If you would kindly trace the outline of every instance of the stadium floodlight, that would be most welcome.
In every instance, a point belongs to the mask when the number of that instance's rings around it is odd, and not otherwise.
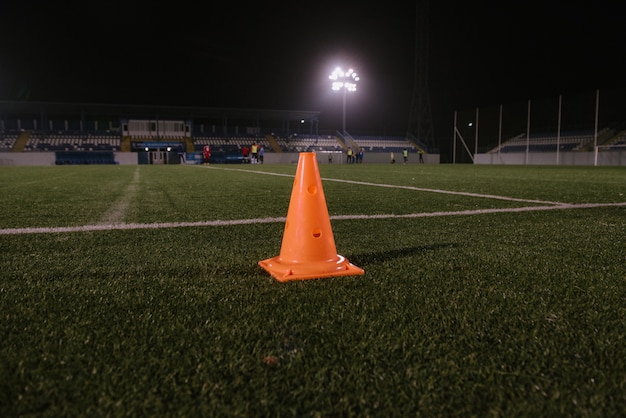
[[[358,74],[351,68],[347,71],[343,71],[340,67],[337,67],[328,78],[332,81],[332,90],[336,91],[343,90],[343,114],[342,127],[344,134],[346,131],[346,97],[348,91],[352,92],[356,91],[359,78]]]

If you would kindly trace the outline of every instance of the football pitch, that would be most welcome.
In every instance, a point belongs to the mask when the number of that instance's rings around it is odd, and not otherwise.
[[[361,275],[278,282],[257,263],[280,254],[297,165],[184,165],[0,167],[0,417],[37,416],[287,416],[398,417],[421,416],[591,416],[626,416],[626,167],[359,164],[318,166],[337,252],[366,272]]]

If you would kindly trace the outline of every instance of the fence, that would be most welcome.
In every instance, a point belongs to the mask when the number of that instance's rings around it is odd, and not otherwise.
[[[487,107],[463,110],[455,112],[452,157],[454,163],[476,162],[476,155],[485,153],[498,154],[498,158],[491,157],[480,160],[502,161],[512,160],[519,162],[521,157],[500,158],[500,153],[507,152],[524,154],[523,163],[528,163],[532,160],[528,154],[545,152],[555,154],[552,158],[547,160],[543,157],[538,160],[557,164],[576,159],[568,158],[562,155],[569,152],[596,152],[595,146],[608,144],[618,139],[626,128],[626,90],[592,90],[578,93]]]

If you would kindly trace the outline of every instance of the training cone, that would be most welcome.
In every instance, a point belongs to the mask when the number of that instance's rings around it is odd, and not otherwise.
[[[259,261],[258,264],[267,271],[276,279],[281,282],[338,276],[359,275],[364,274],[364,270],[352,264],[344,257],[336,253],[336,248],[316,158],[314,152],[302,152],[300,154],[285,225],[280,255],[269,259]]]

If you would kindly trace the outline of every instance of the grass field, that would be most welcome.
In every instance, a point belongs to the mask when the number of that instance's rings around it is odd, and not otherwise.
[[[297,165],[0,167],[0,417],[123,416],[424,417],[551,417],[558,416],[609,417],[626,416],[626,167],[584,167],[364,164],[360,165],[321,165],[319,169],[338,253],[363,270],[366,274],[280,283],[256,264],[279,253]]]

